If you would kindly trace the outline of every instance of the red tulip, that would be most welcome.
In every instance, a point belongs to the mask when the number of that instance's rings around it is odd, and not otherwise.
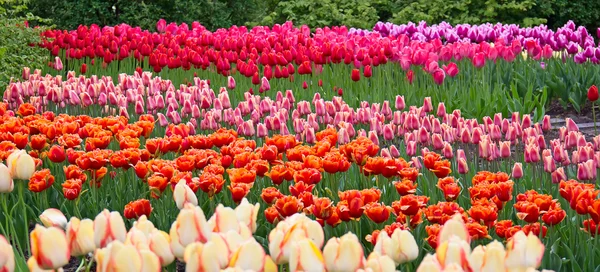
[[[439,85],[443,84],[445,77],[445,73],[443,69],[437,68],[432,74],[434,81],[437,85]]]
[[[360,80],[360,71],[357,69],[353,69],[351,75],[351,79],[356,82]]]
[[[443,66],[443,68],[448,75],[448,76],[453,77],[455,77],[459,72],[459,70],[457,66],[454,62],[450,62],[447,66]]]
[[[364,70],[363,74],[365,78],[369,78],[372,77],[372,67],[370,65],[366,65],[364,68]]]
[[[599,97],[598,87],[594,85],[593,85],[589,87],[587,94],[588,100],[592,101],[590,102],[595,102]]]
[[[406,75],[406,79],[408,80],[409,84],[411,84],[411,86],[414,80],[414,72],[411,70],[409,70]]]

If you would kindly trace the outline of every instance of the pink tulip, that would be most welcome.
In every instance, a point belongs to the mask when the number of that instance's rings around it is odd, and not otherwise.
[[[565,172],[563,167],[559,167],[551,174],[552,182],[555,184],[557,184],[561,182],[561,181],[565,181],[567,180],[567,176]]]
[[[528,128],[532,125],[532,121],[530,116],[529,114],[525,114],[524,116],[523,114],[523,119],[521,125],[524,128]]]
[[[340,128],[338,132],[338,144],[341,145],[345,144],[350,142],[350,138],[345,128]],[[361,131],[364,132],[364,130]]]
[[[393,140],[394,136],[394,134],[393,129],[391,124],[387,124],[383,126],[383,134],[384,140],[389,141]]]
[[[502,141],[504,142],[500,142],[500,157],[503,158],[509,158],[511,155],[511,145],[509,141]]]
[[[405,103],[404,96],[397,95],[396,98],[395,103],[395,107],[396,109],[401,111],[404,110],[405,106],[406,106]]]
[[[236,84],[235,80],[232,76],[228,76],[227,81],[227,88],[231,90],[232,90],[236,88]]]
[[[56,58],[55,56],[54,69],[55,69],[59,71],[63,70],[63,64],[61,59],[57,56]]]
[[[407,156],[412,156],[416,155],[416,150],[417,146],[415,141],[408,141],[410,142],[406,142],[406,152]]]
[[[514,179],[519,179],[523,177],[523,173],[522,164],[518,162],[514,164],[512,171],[511,177]]]
[[[545,156],[547,157],[543,157],[543,167],[545,172],[550,173],[555,172],[553,171],[557,168],[556,167],[554,160],[551,156]]]
[[[458,158],[458,170],[459,174],[467,174],[469,172],[469,168],[467,162],[464,158],[460,158],[459,160]]]
[[[390,151],[390,155],[394,158],[398,158],[400,157],[400,153],[398,149],[397,149],[395,145],[392,145],[389,147]]]
[[[444,149],[444,142],[441,135],[439,134],[435,133],[433,134],[432,135],[432,142],[434,149],[439,150],[441,150],[443,147]]]
[[[446,108],[444,102],[440,102],[438,105],[437,111],[437,115],[438,117],[442,117],[446,115]]]
[[[309,127],[305,130],[306,135],[305,137],[305,141],[310,144],[314,144],[316,141],[316,137],[314,129],[315,128]]]
[[[445,73],[443,69],[439,68],[434,71],[433,72],[432,74],[434,81],[435,84],[439,85],[443,84],[445,77]]]
[[[166,127],[169,123],[166,117],[162,113],[158,113],[157,115],[158,117],[159,125],[163,127]]]
[[[578,132],[579,130],[579,129],[576,123],[570,118],[566,118],[566,126],[567,132]]]
[[[428,113],[432,111],[433,111],[432,100],[431,102],[431,97],[425,97],[424,100],[423,106],[423,110]]]
[[[444,146],[442,150],[442,153],[444,157],[449,159],[453,158],[454,155],[453,154],[452,145],[446,142],[444,142]]]
[[[551,126],[550,117],[549,115],[545,115],[543,118],[542,123],[542,130],[544,131],[548,131],[552,128]]]
[[[270,90],[270,85],[269,81],[266,77],[262,77],[261,82],[260,89],[258,89],[262,91],[266,91]]]

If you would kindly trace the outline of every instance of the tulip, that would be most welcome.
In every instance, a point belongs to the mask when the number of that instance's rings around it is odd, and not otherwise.
[[[52,208],[49,208],[44,211],[40,216],[41,221],[45,227],[52,227],[50,226],[57,227],[62,229],[66,229],[65,228],[67,224],[67,220],[65,216],[60,210]]]
[[[419,265],[416,271],[417,272],[439,272],[444,271],[442,267],[435,256],[430,254],[427,254],[423,259]]]
[[[46,228],[39,225],[36,225],[35,229],[30,233],[31,249],[32,256],[35,260],[40,268],[45,269],[56,269],[64,266],[69,263],[70,255],[70,249],[64,231],[55,227]]]
[[[187,185],[186,180],[182,179],[177,184],[174,189],[173,194],[173,198],[175,201],[177,206],[180,210],[184,208],[185,205],[189,203],[190,204],[194,206],[198,206],[198,200],[195,194],[189,186]]]
[[[233,254],[229,263],[229,267],[241,268],[241,269],[254,271],[261,272],[273,271],[277,271],[277,267],[269,255],[266,254],[262,246],[252,238],[241,245]]]
[[[0,163],[0,193],[8,193],[12,192],[14,188],[14,184],[10,171],[8,167],[2,163]]]
[[[162,267],[165,267],[169,265],[174,261],[175,257],[171,251],[170,242],[170,237],[166,232],[155,229],[150,233],[148,240],[148,247],[158,258]]]
[[[126,237],[126,233],[127,233],[123,219],[119,213],[114,211],[110,212],[106,209],[99,213],[96,217],[94,221],[94,235],[95,243],[97,248],[104,248],[110,243],[114,241],[119,241],[124,242]]]
[[[515,179],[519,179],[524,176],[523,175],[522,163],[516,162],[513,167],[511,177]]]
[[[48,154],[48,159],[53,162],[55,163],[59,163],[63,162],[66,158],[64,147],[58,145],[54,145],[49,149]]]
[[[360,79],[360,73],[359,69],[353,69],[351,73],[351,79],[355,82],[359,81]]]
[[[257,225],[256,220],[257,222],[258,213],[260,209],[260,203],[253,204],[255,205],[250,204],[246,198],[244,198],[239,205],[235,209],[236,216],[239,222],[245,224],[253,233],[257,230]]]
[[[356,236],[352,233],[348,233],[339,238],[333,237],[328,241],[323,249],[323,255],[326,267],[328,271],[355,271],[363,266],[364,254],[362,246]]]
[[[176,220],[172,225],[169,232],[171,239],[171,246],[174,256],[183,260],[185,247],[190,244],[196,242],[206,243],[211,234],[211,230],[202,210],[200,207],[187,204],[179,213]]]
[[[382,255],[386,255],[393,259],[396,265],[397,265],[415,260],[419,254],[419,248],[414,238],[410,232],[406,230],[395,229],[391,237],[385,231],[379,234],[373,251]]]
[[[95,254],[95,258],[97,265],[97,271],[101,272],[118,271],[129,271],[133,272],[152,271],[160,271],[160,262],[157,256],[152,251],[145,249],[138,250],[135,246],[123,244],[121,241],[115,241],[104,248],[97,250]]]
[[[568,180],[567,179],[566,173],[563,167],[559,167],[551,174],[552,182],[556,184],[560,183],[562,181]]]
[[[594,102],[598,100],[599,96],[598,86],[593,85],[588,88],[587,97],[589,101]]]
[[[219,271],[227,266],[229,259],[229,253],[226,244],[212,241],[210,241],[204,244],[197,242],[191,244],[186,247],[184,255],[184,259],[186,263],[186,271]],[[215,239],[220,236],[212,236],[211,240]]]
[[[541,263],[545,250],[545,246],[535,234],[529,232],[529,235],[525,235],[523,231],[519,231],[513,235],[512,239],[507,244],[506,249],[506,257],[505,262],[506,268],[510,271],[517,271],[524,270],[528,268],[538,268]]]
[[[405,103],[404,96],[397,95],[395,101],[395,108],[398,110],[404,110],[405,107]]]
[[[431,97],[425,97],[424,100],[423,106],[423,110],[428,113],[432,111],[433,111],[432,100],[431,102]]]
[[[366,260],[365,269],[371,269],[365,271],[380,272],[395,272],[396,270],[396,265],[392,259],[388,256],[384,255],[381,255],[376,252],[372,252]]]
[[[470,236],[466,225],[461,216],[458,212],[449,220],[442,226],[438,235],[438,245],[439,245],[447,241],[450,237],[455,236],[467,242],[470,242]]]
[[[77,257],[85,255],[94,251],[96,247],[94,239],[94,222],[90,219],[86,219],[80,220],[76,217],[72,217],[66,227],[66,238],[68,243],[70,247],[71,256]]]
[[[468,261],[467,259],[471,252],[469,243],[462,239],[457,236],[450,236],[446,241],[438,245],[436,249],[436,256],[439,263],[446,268],[452,264],[458,264],[462,266],[468,265]],[[467,267],[463,267],[464,270]]]
[[[467,162],[464,158],[460,158],[459,160],[458,158],[458,172],[461,174],[467,174],[469,171],[468,163]]]
[[[434,70],[432,74],[435,84],[439,85],[443,84],[445,77],[445,73],[443,69],[439,68],[438,68]]]
[[[310,219],[303,214],[298,214],[293,215],[278,223],[276,227],[270,232],[268,237],[269,243],[269,251],[274,260],[278,264],[284,264],[289,261],[292,243],[305,238],[308,238],[314,241],[319,248],[324,243],[324,233],[321,225],[317,222]]]
[[[227,88],[231,90],[235,89],[236,85],[235,79],[231,76],[228,76],[227,81]]]
[[[29,180],[35,171],[35,162],[31,156],[24,150],[18,150],[11,153],[6,160],[8,169],[10,170],[11,176],[14,179]]]
[[[12,247],[5,237],[0,235],[0,271],[7,272],[13,272],[15,268],[14,252]]]
[[[312,271],[317,272],[322,271],[326,271],[323,255],[319,249],[311,239],[303,239],[299,241],[292,244],[290,256],[290,262],[289,267],[290,271]]]

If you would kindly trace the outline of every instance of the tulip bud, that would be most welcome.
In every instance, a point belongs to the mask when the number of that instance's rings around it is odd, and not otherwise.
[[[306,238],[292,244],[290,256],[290,263],[289,265],[290,271],[313,271],[315,272],[326,271],[325,266],[323,255],[319,249],[311,239],[306,239]]]
[[[427,254],[423,259],[419,265],[416,271],[417,272],[439,272],[444,271],[442,267],[435,256],[430,254]]]
[[[317,222],[310,219],[303,214],[294,214],[278,224],[269,234],[268,238],[269,242],[269,251],[274,260],[278,264],[284,264],[288,262],[290,257],[291,244],[301,239],[308,238],[314,241],[319,248],[324,243],[324,233],[321,225]]]
[[[380,272],[395,272],[396,270],[396,265],[392,259],[388,256],[384,255],[380,255],[380,254],[376,252],[372,252],[369,256],[366,261],[365,267],[365,271]]]
[[[382,255],[386,255],[393,259],[396,265],[397,265],[415,260],[419,254],[419,248],[414,238],[410,232],[406,230],[396,229],[390,238],[386,232],[381,232],[378,237],[373,251]]]
[[[95,254],[95,258],[97,265],[97,271],[105,272],[112,271],[129,271],[133,272],[152,271],[160,271],[160,262],[157,256],[151,251],[146,249],[138,250],[134,245],[126,245],[119,241],[115,241],[104,248],[97,250]]]
[[[440,245],[448,240],[450,237],[455,236],[467,242],[470,242],[470,236],[466,225],[462,218],[461,214],[457,213],[449,220],[442,226],[438,235],[438,245]]]
[[[162,267],[166,267],[173,262],[175,258],[171,250],[170,245],[170,237],[166,232],[155,229],[150,234],[148,240],[148,247],[158,258]]]
[[[328,241],[323,249],[323,256],[325,260],[325,264],[328,271],[355,271],[363,266],[364,256],[363,248],[358,239],[353,233],[348,233],[339,238],[333,237]]]
[[[254,239],[250,239],[241,245],[235,252],[232,256],[228,266],[242,269],[260,272],[265,271],[277,271],[277,267],[269,255],[266,254],[262,246]],[[295,269],[290,271],[296,271]]]
[[[0,235],[0,271],[7,272],[13,272],[15,268],[14,252],[12,247],[5,237]]]
[[[187,186],[186,180],[182,179],[177,184],[174,189],[173,194],[173,198],[175,201],[178,208],[182,210],[185,205],[185,204],[189,203],[192,205],[197,206],[198,202],[197,197],[188,185]]]
[[[395,107],[396,109],[401,111],[402,109],[403,111],[406,106],[404,96],[397,95],[396,98],[395,103]]]
[[[471,252],[469,243],[465,240],[462,239],[457,236],[450,236],[446,241],[438,245],[436,249],[436,256],[440,264],[445,267],[452,264],[468,265],[467,257],[470,256],[470,252]]]
[[[13,191],[14,187],[14,183],[12,178],[10,172],[9,168],[5,165],[1,163],[0,164],[0,193],[9,193]]]
[[[10,170],[11,177],[14,179],[29,180],[35,171],[35,162],[31,156],[24,150],[17,150],[10,154],[6,160],[8,169]]]
[[[511,177],[515,179],[519,179],[524,176],[523,175],[522,163],[516,162],[513,167]]]
[[[235,79],[231,76],[228,76],[228,83],[227,88],[231,90],[235,89],[236,85]]]
[[[218,271],[226,267],[229,261],[229,252],[226,244],[218,235],[212,235],[210,241],[204,244],[197,242],[191,244],[186,247],[184,255],[184,259],[186,263],[186,271]]]
[[[72,256],[76,257],[85,255],[94,251],[96,247],[94,239],[94,222],[90,219],[86,219],[80,220],[76,217],[72,217],[66,227],[66,235],[67,241],[70,247],[71,255]]]
[[[243,198],[241,202],[235,209],[236,216],[239,222],[247,225],[250,230],[254,233],[257,228],[257,224],[256,224],[258,213],[260,209],[260,203],[253,204],[255,205],[250,204],[246,198]]]
[[[183,260],[185,247],[190,244],[196,242],[206,243],[211,233],[210,227],[201,208],[197,206],[192,206],[191,204],[187,204],[179,213],[176,220],[172,225],[170,229],[171,246],[174,256]]]
[[[552,182],[555,184],[557,184],[561,182],[562,181],[566,181],[567,179],[567,177],[563,167],[559,167],[551,174]]]
[[[70,255],[70,251],[64,231],[55,227],[46,228],[39,225],[36,225],[35,229],[30,233],[32,259],[33,257],[41,269],[56,269],[64,266],[69,263]]]
[[[464,158],[460,158],[459,160],[458,158],[458,170],[459,174],[467,174],[469,171],[468,163],[467,162]]]
[[[510,271],[514,271],[523,270],[529,268],[538,268],[541,263],[545,249],[544,245],[536,235],[531,232],[526,236],[523,231],[518,231],[507,244],[506,258],[505,261],[506,268]]]
[[[114,211],[110,212],[106,209],[97,215],[94,221],[94,235],[95,243],[97,248],[104,248],[110,243],[117,240],[123,242],[125,241],[127,231],[126,230],[125,225],[123,219],[119,213]]]
[[[45,227],[52,227],[50,226],[57,227],[63,229],[64,229],[67,224],[67,220],[63,213],[59,210],[54,208],[50,208],[46,210],[40,215],[40,219],[42,223]]]

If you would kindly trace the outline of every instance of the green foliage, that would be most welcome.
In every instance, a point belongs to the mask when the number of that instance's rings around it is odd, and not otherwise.
[[[25,27],[25,22],[47,22],[38,17],[34,16],[30,13],[26,13],[26,8],[21,1],[0,1],[0,90],[4,90],[7,84],[10,82],[11,78],[20,76],[23,67],[41,68],[48,62],[48,52],[44,49],[32,46],[28,46],[39,42],[40,33],[45,28],[33,28]]]
[[[345,25],[350,27],[369,28],[373,26],[378,20],[378,12],[369,0],[352,0],[348,1],[340,0],[300,0],[298,1],[280,1],[269,15],[263,18],[261,24],[269,24],[280,23],[291,20],[298,25],[305,24],[311,27]],[[388,1],[374,1],[375,3],[384,4]]]
[[[457,1],[435,0],[398,0],[397,5],[402,7],[398,12],[394,13],[393,18],[390,20],[395,23],[405,23],[409,21],[417,22],[423,20],[432,23],[436,23],[444,21],[454,24],[468,23],[471,24],[478,24],[488,22],[492,22],[515,23],[528,26],[541,24],[546,22],[542,14],[531,16],[530,12],[537,4],[535,0],[527,0],[523,1],[511,0],[463,0]]]
[[[105,25],[114,25],[120,23],[125,23],[145,29],[155,29],[156,22],[163,17],[168,22],[189,23],[196,21],[200,22],[209,29],[213,30],[222,27],[228,27],[232,25],[243,25],[247,22],[252,20],[262,13],[264,4],[257,0],[198,0],[178,0],[174,1],[164,0],[134,0],[130,1],[116,0],[67,0],[63,1],[45,0],[35,0],[28,4],[33,13],[41,17],[52,19],[58,28],[65,29],[75,29],[79,24],[88,25],[92,24]]]

